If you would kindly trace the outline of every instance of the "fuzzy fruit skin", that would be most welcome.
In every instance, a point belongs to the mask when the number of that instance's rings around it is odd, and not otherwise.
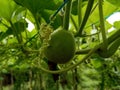
[[[48,43],[48,45],[45,49],[44,53],[47,59],[52,62],[59,64],[63,64],[69,62],[73,57],[75,53],[75,41],[73,36],[69,31],[63,30],[56,30],[51,34],[50,39]]]

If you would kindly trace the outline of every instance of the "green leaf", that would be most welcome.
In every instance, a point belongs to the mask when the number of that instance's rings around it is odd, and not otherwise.
[[[0,22],[0,32],[5,32],[10,25],[8,21],[4,19],[1,19]]]
[[[111,4],[106,1],[104,1],[103,8],[104,19],[108,18],[112,13],[116,11],[117,8]],[[99,11],[97,6],[91,14],[87,22],[86,27],[90,26],[92,24],[98,24],[99,22]],[[85,9],[84,7],[83,10],[83,14],[85,10]]]
[[[77,15],[78,13],[78,5],[77,7],[78,3],[78,0],[74,0],[76,1],[73,1],[72,6],[72,14]],[[82,7],[83,7],[87,4],[86,0],[83,0],[82,3]]]
[[[2,69],[2,73],[7,73],[9,72],[5,69]]]
[[[14,0],[17,4],[22,5],[24,7],[25,7],[31,11],[33,15],[35,15],[39,12],[40,12],[45,9],[54,10],[58,8],[58,5],[62,2],[59,0]]]
[[[62,25],[63,21],[62,22],[62,17],[59,15],[58,14],[51,25],[53,26],[54,30],[55,29]],[[44,21],[49,22],[49,20],[50,16],[56,11],[48,10],[45,9],[42,13],[41,16],[46,20]]]
[[[17,4],[14,3],[13,0],[0,0],[0,16],[1,18],[5,18],[6,20],[10,20],[12,17],[14,13],[17,8]]]
[[[18,34],[24,31],[27,26],[27,23],[23,22],[17,22],[13,24],[15,29],[17,30],[17,34]],[[14,32],[13,27],[9,27],[6,32],[1,32],[0,35],[0,41],[4,39],[5,38],[10,35],[14,35]]]
[[[97,57],[95,59],[94,57],[91,61],[91,64],[96,68],[100,68],[102,65],[103,60],[101,58]]]
[[[108,30],[113,26],[109,23],[109,22],[105,20],[105,29]]]
[[[4,80],[4,78],[0,76],[0,81]]]
[[[116,29],[120,29],[120,21],[116,21],[116,23],[115,21],[113,25]]]
[[[116,7],[120,7],[120,0],[107,0],[108,2],[116,6]]]

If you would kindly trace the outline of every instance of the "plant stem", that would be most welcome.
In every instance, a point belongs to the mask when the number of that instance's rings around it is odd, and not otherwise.
[[[76,53],[76,55],[81,54],[86,54],[92,49],[84,49],[76,51],[75,55]]]
[[[77,36],[81,36],[82,34],[83,29],[88,19],[88,18],[90,15],[91,10],[94,3],[94,0],[89,0],[88,3],[84,17],[80,26],[77,34],[75,35]]]
[[[75,20],[74,20],[72,15],[70,15],[71,20],[76,30],[78,30],[78,28],[75,22]]]
[[[78,0],[78,26],[80,27],[82,20],[82,0]]]
[[[53,20],[58,13],[65,5],[69,0],[65,0],[63,3],[57,10],[50,18],[49,24],[52,20]]]
[[[120,37],[120,29],[115,32],[115,33],[108,37],[108,45],[118,38]]]
[[[38,29],[38,34],[39,32],[40,26],[40,22],[38,20],[38,14],[34,14],[36,15],[33,15],[35,20],[37,31]]]
[[[108,44],[109,45],[115,41],[117,39],[119,39],[120,35],[120,29],[118,30],[113,34],[107,38]],[[82,49],[84,50],[80,50],[76,51],[75,55],[76,54],[86,54],[92,49]],[[99,48],[100,48],[104,45],[103,41],[100,45],[99,43]]]
[[[32,70],[30,68],[29,73],[29,90],[32,90],[32,78],[33,74],[32,76]]]
[[[100,28],[102,33],[103,43],[104,44],[102,49],[105,50],[107,50],[108,44],[106,36],[105,26],[104,21],[103,13],[103,9],[102,4],[103,0],[99,0],[99,11],[100,23]]]
[[[69,20],[71,11],[72,1],[73,0],[69,0],[65,8],[65,12],[63,22],[63,29],[68,30],[69,26]]]
[[[3,87],[2,80],[0,80],[0,90],[3,90]],[[0,71],[0,76],[2,76],[2,73]]]
[[[10,24],[13,31],[13,33],[16,37],[18,41],[19,44],[22,44],[22,39],[17,32],[17,30],[13,23],[11,22],[13,21],[9,21]]]
[[[105,84],[105,72],[102,72],[101,75],[101,82],[100,87],[101,85],[100,90],[104,90]],[[103,71],[105,68],[103,64],[102,69]]]

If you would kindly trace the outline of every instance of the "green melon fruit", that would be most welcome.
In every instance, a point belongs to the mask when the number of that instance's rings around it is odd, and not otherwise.
[[[72,33],[68,32],[70,31],[62,30],[56,30],[50,35],[50,39],[48,43],[48,46],[45,48],[44,53],[47,59],[52,62],[59,64],[63,64],[69,62],[73,57],[75,53],[75,41],[73,36]]]

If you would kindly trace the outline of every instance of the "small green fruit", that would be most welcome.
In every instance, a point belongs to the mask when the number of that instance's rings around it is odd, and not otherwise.
[[[72,33],[68,32],[70,31],[62,30],[56,30],[51,34],[50,39],[48,43],[48,46],[45,48],[44,53],[47,59],[52,62],[60,64],[63,64],[69,62],[73,57],[75,53],[75,41],[73,36]]]

